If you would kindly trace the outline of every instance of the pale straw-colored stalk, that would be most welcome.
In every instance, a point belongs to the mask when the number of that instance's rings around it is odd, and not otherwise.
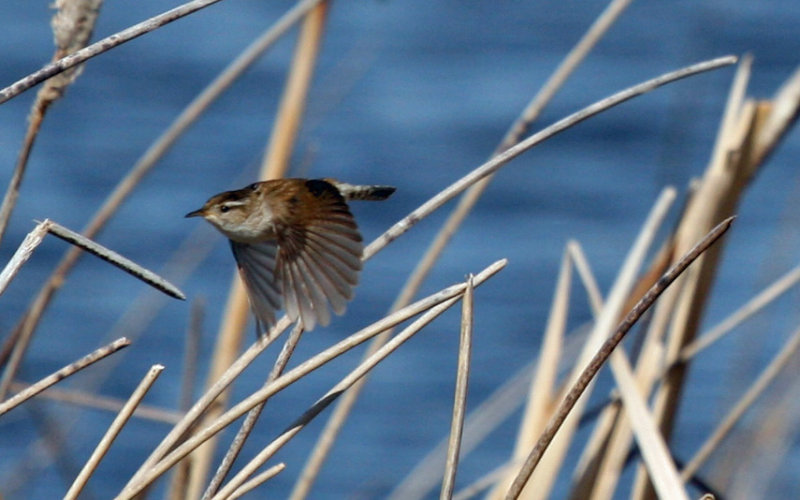
[[[29,399],[53,385],[81,370],[131,344],[127,339],[121,338],[88,354],[75,362],[71,363],[50,375],[31,385],[7,400],[0,403],[0,416],[8,412]]]
[[[611,334],[621,315],[642,263],[676,195],[675,190],[667,187],[661,194],[654,205],[622,266],[606,301],[595,322],[588,339],[568,378],[567,386],[572,386],[583,376],[586,366]],[[542,460],[540,466],[530,478],[529,486],[521,493],[526,499],[547,497],[554,484],[556,473],[561,467],[592,389],[591,378],[584,389],[587,394],[575,402],[574,408],[565,419],[558,435],[554,438],[548,454]],[[528,440],[518,445],[519,453],[512,458],[516,461],[528,455],[537,442],[540,433],[527,436]],[[493,493],[493,498],[500,498],[505,495],[513,481],[517,481],[519,476],[516,472],[497,485]],[[552,421],[552,414],[547,414],[546,421]]]
[[[729,218],[719,224],[678,261],[642,298],[626,316],[611,336],[603,344],[575,382],[550,421],[536,445],[531,451],[513,482],[506,495],[507,500],[517,499],[536,468],[544,453],[580,397],[608,358],[630,329],[673,281],[684,272],[689,265],[701,255],[728,230],[734,218]]]
[[[68,242],[79,248],[95,255],[142,281],[167,294],[180,299],[185,298],[184,294],[176,287],[163,278],[113,251],[101,245],[50,220],[45,220],[25,239],[15,255],[17,267],[12,269],[7,275],[5,271],[0,276],[0,280],[6,277],[5,284],[15,274],[17,270],[41,241],[40,232],[44,231]],[[0,400],[4,399],[23,360],[25,354],[30,343],[33,329],[23,329],[21,334],[15,338],[14,346],[0,380]],[[27,320],[22,324],[28,324]]]
[[[247,416],[238,431],[217,470],[203,493],[203,499],[210,499],[215,495],[224,480],[261,414],[265,406],[266,400],[248,412]],[[292,355],[298,343],[303,332],[302,325],[297,324],[287,338],[280,353],[275,362],[268,376],[264,386],[269,385],[282,374]]]
[[[0,206],[0,241],[2,241],[18,197],[23,178],[33,146],[47,111],[54,102],[61,98],[83,69],[82,65],[73,67],[46,80],[44,85],[38,92],[28,117],[28,125],[11,179]],[[91,36],[103,0],[56,0],[54,6],[57,10],[51,22],[56,49],[53,59],[57,60],[85,47]]]
[[[0,274],[0,296],[5,291],[7,287],[44,238],[47,233],[47,229],[48,221],[39,223],[32,231],[30,231],[26,236]]]
[[[444,476],[440,496],[440,500],[450,500],[453,494],[458,466],[463,432],[470,367],[473,326],[473,288],[472,275],[467,278],[467,285],[462,301],[462,313],[457,368],[457,374],[454,392],[454,405],[451,420],[450,435]]]
[[[126,402],[91,455],[65,495],[64,500],[73,500],[77,498],[96,469],[102,459],[147,392],[165,367],[161,365],[153,365]]]
[[[249,462],[214,496],[211,500],[222,500],[244,484],[247,478],[251,475],[296,435],[311,421],[357,381],[406,341],[421,330],[445,311],[457,303],[461,296],[451,298],[431,308],[414,321],[346,376],[284,430],[281,435],[264,448]]]
[[[35,72],[0,90],[0,105],[44,81],[68,70],[84,62],[93,57],[103,53],[131,40],[211,5],[221,0],[193,0],[100,40],[95,43],[46,65]]]
[[[794,73],[778,91],[771,102],[755,102],[745,98],[752,58],[743,59],[734,79],[711,160],[696,194],[692,198],[677,232],[676,251],[683,252],[692,241],[718,221],[734,212],[745,189],[788,128],[797,120],[800,107],[800,71]],[[722,246],[713,249],[683,278],[676,304],[675,314],[668,333],[665,364],[671,367],[666,379],[655,393],[654,414],[665,438],[669,439],[678,409],[688,366],[679,362],[681,352],[696,336],[714,278]],[[654,493],[648,482],[645,472],[640,468],[634,484],[633,499],[653,498]]]
[[[38,394],[38,398],[85,408],[104,411],[116,414],[120,411],[125,401],[115,397],[104,396],[82,390],[76,390],[51,386],[45,391]],[[132,417],[150,421],[174,425],[182,418],[183,413],[170,409],[147,405],[138,405]],[[29,388],[30,384],[15,381],[11,387],[12,391],[19,392]]]
[[[182,372],[181,377],[181,387],[178,402],[178,408],[185,414],[191,407],[195,392],[200,351],[200,344],[202,336],[202,325],[204,317],[205,307],[205,302],[196,298],[192,303],[188,328],[186,333]],[[165,498],[172,500],[183,500],[188,487],[189,469],[189,461],[184,461],[178,466],[169,479],[169,486]]]
[[[256,475],[243,484],[228,496],[226,500],[234,500],[240,498],[247,493],[260,486],[267,481],[272,478],[285,469],[285,463],[280,463],[269,468],[263,472]]]

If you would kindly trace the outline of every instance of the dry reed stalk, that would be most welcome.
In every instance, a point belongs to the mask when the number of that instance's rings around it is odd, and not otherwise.
[[[741,127],[739,123],[753,122],[753,107],[749,105],[743,110],[745,92],[753,59],[745,57],[737,69],[731,88],[710,163],[698,188],[687,208],[676,231],[675,241],[677,253],[683,252],[690,245],[691,241],[721,218],[732,213],[737,199],[749,174],[743,169],[736,172],[728,162],[736,145],[733,136]],[[679,286],[669,293],[667,300],[672,303],[674,308],[666,339],[665,363],[672,366],[681,349],[695,337],[704,305],[704,298],[708,296],[719,255],[720,246],[713,249],[679,281]],[[653,411],[663,435],[668,439],[671,434],[673,419],[679,403],[686,365],[677,365],[657,390],[653,407]],[[651,498],[655,494],[644,470],[640,465],[634,484],[633,499]],[[652,388],[642,388],[648,392]]]
[[[443,189],[386,231],[364,249],[363,259],[366,260],[404,233],[419,221],[474,184],[497,171],[513,159],[544,141],[608,109],[641,95],[678,80],[733,64],[738,60],[733,56],[725,56],[687,66],[625,89],[569,115],[540,131],[535,133],[499,154]]]
[[[305,109],[309,89],[318,57],[329,3],[323,0],[306,14],[298,39],[293,60],[276,118],[276,125],[273,129],[262,163],[262,170],[265,179],[277,179],[285,176]]]
[[[445,470],[440,496],[440,500],[448,500],[452,498],[459,459],[459,454],[461,447],[469,377],[473,328],[473,288],[472,275],[467,278],[467,285],[462,301],[462,312],[456,383],[454,391],[454,404]]]
[[[493,432],[507,421],[508,417],[518,409],[529,392],[530,381],[538,362],[532,361],[521,368],[498,388],[484,401],[477,406],[467,417],[460,455],[465,456],[481,443]],[[431,490],[438,486],[445,461],[448,441],[445,439],[435,446],[390,493],[388,500],[406,500],[427,498]],[[566,338],[562,359],[571,359],[577,356],[585,337],[580,331]],[[482,490],[494,485],[500,476],[492,475],[496,479],[489,484],[473,485],[463,490],[475,489]],[[512,461],[494,470],[506,471],[515,466]],[[568,248],[573,252],[572,247],[579,248],[575,242],[568,242]],[[566,366],[559,366],[559,372],[565,371]],[[458,497],[465,492],[461,491],[454,496]],[[475,482],[481,481],[484,477]]]
[[[567,249],[580,279],[587,297],[588,302],[593,315],[598,316],[603,306],[603,299],[601,291],[582,248],[579,242],[570,239],[567,245]]]
[[[281,101],[273,130],[261,170],[261,178],[274,179],[285,176],[300,125],[314,68],[317,62],[328,6],[328,2],[321,2],[306,14],[298,39],[293,61]],[[248,416],[229,448],[223,461],[202,494],[202,499],[208,499],[220,486],[260,415],[262,408],[257,406]],[[205,483],[216,446],[216,440],[211,440],[193,455],[193,469],[190,475],[192,481],[188,497],[193,498],[201,496],[201,489]],[[231,310],[232,317],[224,319],[218,342],[232,343],[239,350],[243,328],[239,328],[242,318],[235,315],[247,315],[247,307],[240,304]],[[219,351],[222,355],[214,357],[214,368],[209,377],[209,383],[213,383],[218,372],[232,362],[237,352],[228,347]],[[241,297],[246,294],[240,281],[236,281],[230,301],[248,302]],[[211,422],[227,404],[224,393],[220,405],[207,415],[205,422]],[[282,367],[271,371],[270,378],[274,379],[282,371]],[[283,366],[288,362],[288,358],[282,362]],[[300,339],[296,337],[294,344]]]
[[[515,411],[526,394],[532,371],[536,364],[530,363],[520,369],[497,389],[473,411],[467,417],[465,422],[461,450],[462,457],[468,454]],[[393,490],[387,497],[390,500],[408,500],[425,498],[441,482],[442,472],[445,463],[449,439],[446,438],[438,443],[408,474]]]
[[[2,294],[21,268],[24,265],[47,234],[49,222],[45,221],[37,224],[35,228],[28,233],[0,274],[0,296]]]
[[[203,493],[203,500],[210,499],[218,490],[231,468],[266,405],[266,400],[251,410],[247,415],[213,477]],[[269,385],[282,374],[301,337],[303,330],[302,325],[297,324],[287,338],[268,376],[264,386]]]
[[[550,311],[538,356],[537,370],[532,377],[514,449],[510,461],[517,461],[521,465],[531,446],[542,432],[557,403],[555,395],[556,383],[561,356],[562,344],[564,339],[568,314],[572,275],[572,261],[568,249],[565,248]],[[503,481],[497,482],[493,496],[506,491],[514,475],[515,470],[508,470]]]
[[[31,152],[45,115],[51,104],[64,95],[68,86],[75,80],[82,70],[83,66],[76,66],[47,80],[37,95],[28,116],[28,124],[12,177],[0,207],[0,242],[3,237],[18,197],[19,191]],[[51,21],[56,49],[53,60],[57,60],[85,47],[91,35],[103,0],[57,0],[53,6],[58,10]]]
[[[609,498],[615,490],[622,469],[629,455],[630,447],[633,441],[633,432],[621,407],[618,392],[614,391],[610,402],[601,413],[579,461],[572,474],[573,484],[570,499],[598,499]],[[672,286],[661,298],[650,321],[637,359],[636,376],[638,386],[643,394],[648,394],[654,380],[662,375],[658,373],[663,355],[661,343],[669,319],[672,313],[676,287]],[[674,258],[674,233],[671,233],[663,244],[647,270],[638,281],[623,310],[627,310],[635,305],[636,298],[641,296],[666,271],[669,264]],[[690,183],[688,193],[681,214],[685,213],[685,208],[695,192],[694,184]]]
[[[603,298],[593,272],[581,248],[577,242],[570,242],[568,248],[575,266],[579,273],[594,317],[598,317],[603,307]],[[586,445],[586,449],[602,447],[607,443],[605,437],[598,438],[598,433],[604,436],[603,429],[610,429],[619,410],[619,399],[612,402],[598,419],[593,436]],[[580,474],[586,468],[596,469],[595,464],[590,461],[586,463],[586,451],[573,472],[573,476]],[[647,289],[640,289],[642,280],[638,281],[631,294],[643,295]],[[556,401],[564,396],[569,388],[565,382],[559,393],[559,398],[555,398]],[[636,304],[628,301],[622,310],[628,310]],[[572,498],[584,498],[581,494],[576,497],[573,491]],[[608,415],[608,409],[613,409],[614,415]],[[553,414],[551,409],[547,414]],[[566,357],[567,360],[573,357]],[[648,285],[652,287],[652,282]]]
[[[634,437],[629,418],[622,410],[618,393],[601,415],[582,457],[573,474],[574,486],[570,498],[575,499],[599,499],[612,497],[625,462],[628,457]],[[638,389],[643,395],[660,374],[661,360],[663,355],[660,340],[672,310],[666,292],[657,305],[640,354],[635,372]]]
[[[626,411],[627,419],[630,424],[645,465],[659,497],[680,500],[688,500],[689,496],[685,490],[678,471],[663,437],[660,433],[653,417],[648,409],[646,399],[637,386],[637,382],[631,366],[623,350],[617,349],[611,353],[610,361],[623,404],[622,408]]]
[[[53,221],[47,219],[38,224],[26,237],[0,275],[0,294],[2,294],[10,281],[16,275],[20,268],[28,259],[47,233],[51,234],[103,259],[122,270],[174,298],[185,299],[185,295],[176,287],[160,276],[111,250],[87,238],[64,227]]]
[[[579,357],[576,361],[567,382],[567,386],[572,386],[583,377],[584,369],[613,331],[635,282],[636,276],[651,244],[676,195],[675,190],[670,187],[663,191],[654,205],[620,270],[607,300],[598,317]],[[587,395],[576,401],[574,407],[563,423],[559,433],[553,440],[551,448],[531,477],[527,487],[519,493],[526,499],[547,497],[553,486],[575,432],[592,387],[591,378],[584,389]],[[502,498],[519,475],[514,472],[495,488],[491,498]],[[530,450],[536,442],[536,436],[531,436],[531,441],[520,443],[518,447],[523,450],[521,457],[528,456]],[[552,423],[553,414],[549,414],[546,418]],[[514,461],[520,460],[521,456],[515,456]]]
[[[0,403],[0,416],[4,414],[53,385],[94,363],[104,358],[129,345],[128,339],[122,338],[115,341],[110,344],[100,348],[33,384],[14,396]]]
[[[543,342],[539,357],[539,371],[531,384],[520,432],[513,457],[520,465],[534,441],[544,429],[547,419],[555,409],[555,404],[566,392],[567,386],[555,393],[558,364],[567,361],[572,357],[562,357],[560,353],[560,345],[564,338],[567,318],[567,308],[569,300],[569,283],[571,271],[565,276],[560,273],[556,290],[556,296],[546,328]],[[598,317],[603,306],[601,292],[586,258],[579,244],[574,241],[568,241],[562,266],[562,273],[568,263],[577,270],[594,316]],[[556,340],[549,338],[558,335],[558,350],[550,344],[555,344]],[[553,366],[546,372],[542,373],[542,364]],[[554,316],[558,318],[556,323],[552,324]]]
[[[168,295],[178,299],[185,300],[185,295],[175,286],[157,274],[139,265],[102,245],[97,243],[86,237],[64,227],[53,221],[45,220],[45,224],[49,233],[98,257]]]
[[[729,218],[718,225],[689,251],[650,289],[626,316],[612,336],[607,339],[589,363],[560,405],[537,444],[530,453],[506,495],[508,500],[518,498],[545,451],[583,392],[616,347],[635,323],[673,281],[696,259],[700,256],[727,231],[734,218]]]
[[[269,385],[258,390],[227,411],[209,426],[199,431],[189,439],[178,446],[162,459],[152,458],[163,456],[164,450],[169,450],[175,442],[175,435],[180,436],[184,432],[179,429],[171,431],[172,440],[165,439],[129,482],[117,498],[131,498],[202,443],[250,410],[270,397],[335,358],[384,331],[415,315],[432,308],[441,303],[463,294],[466,284],[461,283],[442,290],[381,319],[367,327],[353,334],[282,375]],[[474,282],[477,287],[500,270],[506,265],[506,260],[499,260],[474,276]],[[280,320],[279,325],[289,321]]]
[[[575,244],[576,250],[572,252],[576,267],[580,272],[584,283],[584,287],[587,291],[589,296],[589,301],[595,318],[599,315],[603,305],[603,299],[593,273],[579,246]],[[595,446],[601,446],[605,444],[605,438],[596,444],[596,436],[599,434],[598,429],[609,429],[616,417],[616,413],[613,415],[607,415],[605,411],[595,426],[595,433],[587,446],[587,449]],[[576,473],[586,468],[591,464],[584,463],[584,455],[575,470]],[[545,422],[542,422],[538,429],[539,434],[544,428]],[[552,414],[553,409],[548,407],[546,415]],[[585,498],[579,495],[576,497],[573,492],[573,498]],[[556,399],[551,397],[551,406]],[[639,294],[640,297],[645,290],[642,290]],[[619,405],[613,407],[618,411]],[[625,308],[629,309],[627,303]],[[633,293],[637,293],[635,288]]]
[[[309,423],[350,387],[393,351],[445,311],[457,303],[461,297],[453,297],[433,307],[418,318],[372,356],[359,365],[339,382],[283,431],[279,437],[275,439],[264,448],[252,459],[211,499],[220,500],[225,498],[245,483],[247,477],[251,475],[305,427]]]
[[[49,233],[97,256],[137,278],[167,294],[180,299],[186,298],[182,292],[173,285],[156,274],[123,257],[115,252],[50,220],[45,220],[23,241],[23,245],[15,254],[15,258],[21,249],[23,254],[17,262],[21,265],[40,242],[39,232],[45,230]],[[27,350],[31,340],[33,332],[33,328],[23,328],[15,338],[13,349],[4,370],[0,384],[0,400],[4,399]],[[12,269],[8,276],[12,277],[16,270]],[[27,318],[23,325],[29,324]]]
[[[190,409],[196,387],[197,371],[203,327],[202,327],[205,309],[204,301],[195,299],[192,304],[189,323],[186,334],[182,373],[181,374],[181,389],[179,395],[178,407],[184,414]],[[170,479],[166,498],[173,500],[184,500],[188,481],[189,465],[188,461],[183,461],[176,469]]]
[[[163,365],[153,365],[126,402],[108,429],[65,495],[65,500],[73,500],[78,497],[93,473],[117,436],[129,419],[149,389],[164,369]]]
[[[701,235],[720,218],[731,214],[735,198],[743,187],[744,181],[753,173],[744,171],[734,172],[728,162],[735,148],[740,147],[732,143],[732,137],[739,126],[739,118],[744,116],[743,122],[753,118],[752,112],[746,112],[742,109],[747,83],[749,79],[752,62],[751,57],[744,57],[738,69],[730,93],[728,102],[714,149],[711,162],[697,193],[687,209],[676,236],[676,253],[682,253],[700,233]],[[698,294],[703,297],[710,287],[711,269],[715,263],[717,256],[712,251],[686,275],[682,281],[687,281],[678,300],[676,312],[679,316],[671,328],[669,342],[670,352],[677,339],[691,335],[690,325],[697,322],[702,306],[693,298]]]
[[[773,105],[745,100],[745,94],[750,72],[751,61],[750,57],[744,59],[734,79],[720,130],[711,160],[697,193],[692,199],[677,231],[676,250],[682,253],[698,234],[702,234],[717,221],[733,213],[744,190],[787,129],[796,121],[800,104],[800,72],[794,74],[778,92]],[[718,246],[705,255],[699,264],[682,278],[683,284],[677,299],[675,317],[670,326],[665,363],[670,367],[678,360],[682,350],[695,338],[714,277],[722,247]],[[678,363],[670,372],[655,394],[654,413],[664,436],[668,439],[673,427],[688,366]],[[640,467],[635,482],[633,498],[640,499],[654,497],[644,472]]]
[[[287,427],[280,436],[268,445],[236,474],[226,486],[220,490],[211,500],[220,500],[225,498],[244,483],[248,476],[252,474],[311,421],[354,384],[376,366],[381,361],[448,309],[458,302],[469,287],[471,277],[465,284],[463,293],[438,304],[427,311],[383,346],[370,357],[361,363],[332,388],[297,419]]]
[[[729,315],[716,325],[687,345],[681,352],[678,362],[684,362],[694,357],[730,332],[735,328],[770,304],[800,282],[800,266],[793,269],[765,288],[745,304]]]
[[[628,417],[621,407],[619,393],[615,390],[610,402],[603,410],[596,423],[579,461],[572,474],[573,484],[570,499],[596,499],[610,498],[613,494],[634,438],[634,433],[628,422]],[[638,357],[635,377],[640,391],[646,396],[651,383],[658,375],[662,351],[660,344],[666,325],[672,310],[671,299],[674,294],[668,290],[657,304]],[[674,237],[669,235],[647,270],[638,281],[628,298],[623,310],[628,310],[634,306],[636,298],[644,294],[666,270],[674,252]]]
[[[241,497],[245,494],[260,486],[265,482],[273,477],[285,469],[285,463],[280,463],[271,467],[263,472],[256,475],[251,479],[244,483],[227,497],[227,500],[234,500]]]
[[[617,410],[613,414],[605,411],[596,427],[591,441],[604,444],[602,448],[597,445],[589,444],[574,475],[578,483],[571,494],[571,498],[611,498],[618,478],[629,452],[633,433],[624,421],[616,422]],[[800,268],[795,268],[767,287],[741,307],[684,348],[680,357],[681,362],[687,361],[787,291],[800,280]],[[648,332],[646,346],[653,344],[652,348],[645,347],[637,364],[637,379],[642,390],[651,387],[669,371],[671,367],[663,367],[663,350],[660,346],[661,335],[666,328],[672,309],[666,293],[660,301]],[[585,470],[589,463],[595,463],[595,471]],[[613,432],[608,425],[612,422],[616,423]],[[618,401],[618,397],[614,397],[612,403]],[[681,473],[685,480],[687,475]]]
[[[52,386],[45,392],[38,394],[39,398],[92,409],[118,413],[124,405],[124,401],[118,398],[102,396],[80,390],[62,389]],[[133,415],[135,418],[173,425],[177,423],[184,414],[174,410],[146,405],[139,405]],[[11,387],[12,391],[19,392],[28,388],[30,384],[15,381]]]
[[[0,105],[36,85],[54,76],[64,72],[84,62],[89,59],[124,43],[215,3],[221,0],[193,0],[107,37],[91,45],[48,64],[0,91]]]
[[[127,486],[138,481],[145,471],[154,465],[168,453],[182,438],[188,430],[194,426],[198,420],[211,405],[222,391],[235,380],[254,359],[269,346],[279,333],[289,326],[288,318],[284,318],[273,327],[271,335],[260,337],[257,341],[241,354],[237,360],[231,365],[212,387],[208,389],[194,404],[184,416],[170,431],[149,456],[129,481]]]

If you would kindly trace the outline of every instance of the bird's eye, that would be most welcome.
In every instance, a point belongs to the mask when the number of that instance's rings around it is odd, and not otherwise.
[[[254,183],[250,185],[249,184],[248,188],[253,191],[255,191],[258,189],[259,185],[259,183]]]
[[[222,205],[220,208],[220,212],[225,213],[229,211],[230,209],[231,208],[227,205]]]

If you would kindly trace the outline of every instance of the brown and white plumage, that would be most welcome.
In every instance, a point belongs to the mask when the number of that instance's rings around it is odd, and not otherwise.
[[[338,315],[343,314],[357,284],[362,266],[361,259],[363,244],[357,225],[347,205],[348,199],[382,200],[391,195],[395,188],[384,186],[356,186],[332,180],[279,179],[252,184],[246,188],[219,194],[208,200],[202,209],[192,212],[188,216],[202,216],[229,238],[235,259],[248,292],[252,308],[259,322],[266,328],[275,323],[275,313],[282,303],[291,320],[300,320],[306,330],[311,330],[316,324],[327,325],[331,320],[330,308]]]

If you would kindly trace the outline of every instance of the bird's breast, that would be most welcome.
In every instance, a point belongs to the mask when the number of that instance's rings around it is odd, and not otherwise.
[[[219,227],[220,231],[228,238],[236,242],[252,244],[276,239],[277,237],[274,225],[270,222],[262,220],[247,220],[239,224]]]

